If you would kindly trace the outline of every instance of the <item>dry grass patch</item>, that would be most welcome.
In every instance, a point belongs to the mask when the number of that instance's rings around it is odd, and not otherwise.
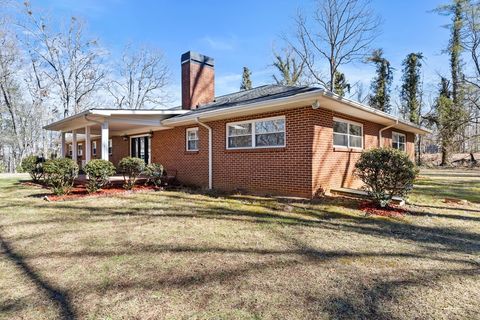
[[[411,202],[432,207],[409,206],[413,214],[400,219],[365,217],[354,200],[326,199],[318,203],[245,196],[218,197],[184,192],[156,192],[63,202],[49,203],[38,198],[45,190],[19,185],[17,176],[0,179],[0,318],[70,319],[255,319],[346,318],[350,319],[475,318],[479,316],[478,297],[480,293],[480,207],[475,202],[467,207],[436,208],[438,199],[433,192],[429,202],[417,202],[423,195],[413,194]]]

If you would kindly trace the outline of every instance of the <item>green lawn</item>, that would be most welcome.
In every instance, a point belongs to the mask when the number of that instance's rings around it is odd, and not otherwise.
[[[409,214],[402,218],[367,217],[357,209],[357,201],[338,198],[310,202],[242,196],[218,197],[186,192],[154,192],[60,202],[47,202],[41,199],[46,190],[20,184],[18,175],[0,177],[0,319],[323,319],[480,319],[480,173],[471,171],[423,171],[410,199]],[[468,205],[448,205],[442,201],[446,196],[470,200]]]

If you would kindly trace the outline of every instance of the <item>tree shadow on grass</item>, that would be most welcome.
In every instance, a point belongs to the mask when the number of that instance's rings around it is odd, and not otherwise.
[[[441,280],[450,276],[476,278],[480,273],[480,267],[475,268],[450,269],[430,270],[424,270],[421,275],[410,276],[405,279],[398,277],[394,280],[374,280],[370,285],[360,284],[351,293],[332,297],[326,302],[322,301],[328,314],[334,319],[367,319],[388,320],[396,318],[384,307],[390,302],[395,301],[396,292],[402,289],[426,287],[435,283],[441,282]],[[468,311],[472,313],[476,313],[475,306],[471,305]],[[311,300],[315,300],[315,296],[311,296]],[[465,318],[470,318],[468,315],[464,314]],[[422,317],[417,314],[418,319]]]
[[[107,219],[117,217],[140,217],[153,220],[158,219],[182,219],[194,217],[197,219],[216,220],[265,224],[278,224],[344,231],[390,239],[398,239],[405,240],[421,245],[440,245],[449,250],[466,253],[480,252],[480,235],[476,233],[458,230],[453,228],[421,226],[408,224],[402,221],[390,220],[343,214],[332,213],[327,211],[310,209],[301,214],[273,211],[259,212],[253,208],[232,208],[218,204],[213,207],[177,207],[157,213],[155,207],[156,201],[142,199],[142,205],[151,204],[152,208],[136,207],[122,208],[85,206],[80,209],[88,211],[80,215],[64,217],[66,221],[72,221],[78,219],[86,220],[94,218]],[[78,208],[67,203],[57,203],[54,207],[69,210],[78,210]],[[62,218],[52,218],[52,223],[62,223]],[[189,213],[182,213],[182,210],[189,210]]]
[[[61,319],[75,319],[76,317],[74,310],[71,304],[67,293],[60,290],[54,287],[45,280],[41,278],[39,274],[37,273],[25,262],[23,257],[15,252],[8,241],[0,234],[0,248],[2,249],[3,253],[11,262],[15,264],[20,271],[32,282],[34,283],[37,288],[47,295],[49,299],[53,301],[58,306]]]

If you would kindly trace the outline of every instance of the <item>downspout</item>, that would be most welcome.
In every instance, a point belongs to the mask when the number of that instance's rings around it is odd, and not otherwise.
[[[213,152],[212,151],[212,128],[204,123],[201,122],[198,117],[194,119],[198,124],[204,127],[208,130],[208,187],[209,189],[213,189],[213,173],[212,156]]]
[[[378,133],[379,137],[378,135],[379,142],[378,144],[381,149],[382,146],[382,139],[383,141],[382,135],[383,131],[384,131],[393,127],[397,125],[398,125],[399,121],[397,118],[395,123],[383,128],[379,130],[379,135]]]

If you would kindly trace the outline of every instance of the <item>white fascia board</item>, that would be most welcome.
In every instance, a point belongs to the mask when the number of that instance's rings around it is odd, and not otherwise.
[[[338,102],[343,106],[343,110],[335,108],[331,108],[330,110],[348,115],[350,111],[356,110],[364,115],[356,115],[355,117],[369,121],[372,121],[365,116],[369,114],[375,116],[389,124],[397,124],[398,128],[410,132],[421,134],[426,134],[431,132],[431,131],[388,114],[357,102],[334,94],[322,89],[318,89],[313,91],[289,97],[236,106],[226,109],[220,109],[198,113],[193,112],[192,114],[182,117],[174,117],[161,121],[163,125],[177,126],[193,124],[196,123],[196,119],[207,121],[218,118],[231,118],[251,114],[282,110],[277,107],[284,106],[287,110],[287,105],[291,104],[299,105],[304,102],[305,105],[312,104],[318,99],[323,97]],[[321,102],[319,108],[325,108]]]
[[[196,123],[196,119],[205,120],[219,116],[232,117],[240,116],[247,113],[254,111],[257,113],[263,112],[267,112],[276,107],[294,103],[308,102],[313,103],[316,97],[318,97],[320,93],[324,91],[322,88],[317,90],[289,97],[281,98],[273,100],[235,106],[228,109],[219,109],[198,113],[193,113],[184,117],[175,118],[175,117],[163,120],[161,124],[168,125],[183,125]]]
[[[91,109],[91,114],[103,116],[124,115],[179,115],[187,113],[190,110],[130,110],[120,109],[116,110],[110,109]]]
[[[90,110],[87,110],[82,112],[68,117],[49,124],[43,127],[43,129],[57,131],[55,128],[61,125],[74,120],[78,118],[82,118],[86,115],[90,114],[91,113]]]

